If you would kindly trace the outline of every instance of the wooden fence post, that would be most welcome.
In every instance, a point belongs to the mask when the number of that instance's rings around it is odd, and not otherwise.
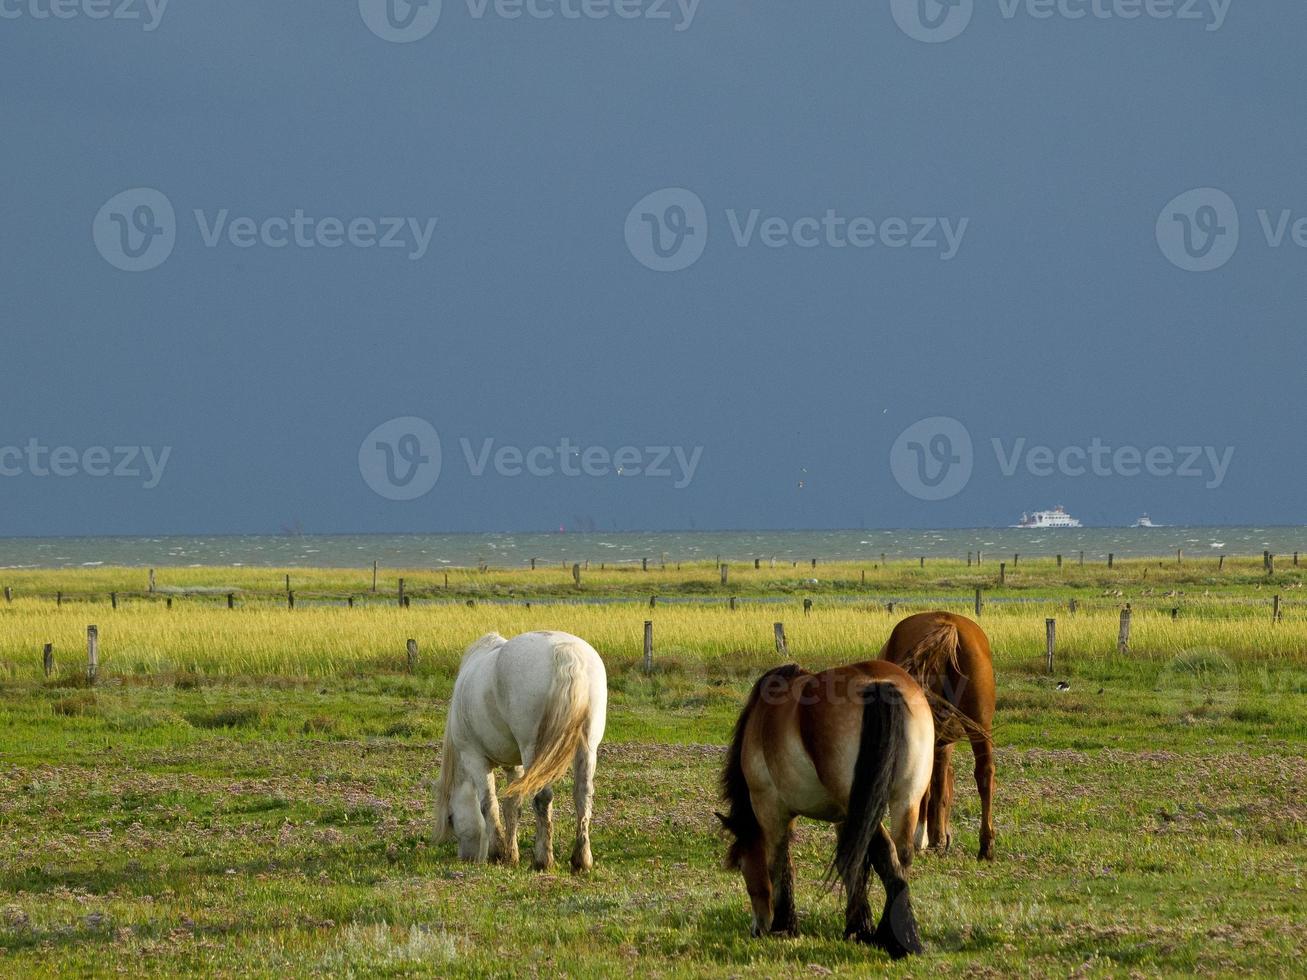
[[[118,596],[117,592],[110,592],[111,608],[115,610],[118,608]]]
[[[173,600],[171,596],[166,598],[166,609],[171,610],[172,608],[172,604]]]
[[[647,573],[648,569],[648,558],[646,557],[641,559],[642,563],[642,571]]]
[[[966,562],[968,569],[972,564],[972,551],[968,551],[967,556]]]
[[[1013,564],[1014,570],[1018,566],[1019,562],[1019,553],[1014,553],[1014,557]]]
[[[656,607],[657,599],[657,595],[651,595],[649,601],[649,608],[652,609]]]
[[[925,556],[921,556],[919,559],[919,567],[924,569]]]
[[[1171,620],[1174,621],[1178,620],[1179,611],[1179,607],[1172,607],[1171,612]]]
[[[644,621],[643,646],[643,666],[646,673],[651,672],[653,667],[653,621]]]
[[[12,591],[11,587],[7,586],[4,589],[4,594],[6,603],[12,603]]]
[[[1112,569],[1114,564],[1114,553],[1109,553],[1108,557],[1107,566],[1110,569]]]
[[[720,584],[724,586],[728,584],[728,565],[724,563],[720,565]]]
[[[1054,672],[1054,658],[1056,631],[1056,620],[1053,618],[1046,618],[1046,659],[1047,671],[1050,675]]]
[[[978,617],[982,614],[983,608],[982,587],[975,587],[974,606],[974,614]]]
[[[99,649],[98,644],[98,628],[94,625],[89,625],[87,629],[87,677],[88,683],[92,684],[96,682],[98,674]]]
[[[533,556],[530,560],[530,569],[534,572],[536,569],[536,563],[537,559]]]
[[[1225,555],[1221,554],[1218,559],[1218,571],[1223,570]]]
[[[148,590],[150,593],[154,593],[156,589],[156,580],[155,569],[151,568],[148,573]]]
[[[1277,594],[1273,599],[1273,623],[1279,623],[1281,619],[1281,596]]]
[[[288,609],[293,611],[294,607],[294,591],[287,591],[287,597]]]
[[[355,598],[352,594],[347,597],[347,607],[353,609],[355,602]]]
[[[1177,565],[1182,565],[1183,561],[1183,550],[1178,548],[1177,551]]]
[[[1073,597],[1069,599],[1068,606],[1068,610],[1070,614],[1076,614],[1078,607],[1077,599]]]
[[[760,570],[760,558],[754,558],[754,570]]]
[[[866,576],[865,569],[862,569],[860,574],[861,578],[861,585],[865,587],[866,583]]]
[[[45,677],[49,677],[53,674],[54,668],[53,643],[45,643],[43,649],[43,668]]]
[[[1056,559],[1056,564],[1059,571],[1062,569],[1063,559],[1061,554],[1057,554]]]
[[[1120,623],[1118,637],[1118,654],[1123,655],[1128,655],[1129,653],[1131,618],[1132,614],[1130,606],[1128,604],[1121,610],[1120,617]]]
[[[579,588],[581,585],[581,567],[579,563],[573,563],[572,568],[572,575],[575,586]]]
[[[1006,567],[1006,563],[1000,563],[1000,569],[999,584],[1001,585],[1005,584]]]
[[[737,597],[732,596],[729,600],[729,608],[731,611],[735,611],[737,607]]]
[[[62,606],[63,600],[63,595],[62,591],[57,591],[56,596],[56,601],[57,607]]]
[[[412,674],[415,672],[418,656],[418,646],[415,639],[409,638],[406,642],[406,647],[407,667],[408,673]]]
[[[291,578],[289,574],[286,574],[285,579],[285,587],[287,592],[291,592]]]
[[[886,612],[891,615],[893,615],[895,611],[895,603],[892,601],[886,603]]]
[[[374,560],[372,564],[372,591],[375,595],[377,591],[378,565],[378,561]]]
[[[774,623],[774,634],[776,650],[779,654],[787,655],[787,646],[783,621]]]
[[[803,603],[803,608],[805,616],[810,614],[812,609],[813,603],[811,598],[804,598]]]
[[[1084,551],[1080,549],[1079,554],[1079,565],[1083,567],[1084,561]]]
[[[227,609],[235,609],[235,598],[234,593],[228,593],[226,598],[227,600]]]
[[[1275,560],[1275,556],[1272,554],[1268,554],[1267,558],[1266,573],[1268,577],[1273,576],[1275,568],[1274,564]]]

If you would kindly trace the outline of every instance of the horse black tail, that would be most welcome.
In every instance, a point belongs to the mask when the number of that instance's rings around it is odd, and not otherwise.
[[[837,875],[861,894],[865,889],[872,862],[873,846],[886,814],[904,743],[907,709],[902,693],[894,683],[871,683],[864,691],[863,721],[846,818],[839,830],[835,854],[828,877],[833,879]]]
[[[782,682],[802,672],[798,665],[790,664],[769,671],[760,677],[753,687],[736,723],[726,762],[720,777],[721,798],[728,808],[728,814],[717,813],[718,818],[734,838],[729,850],[726,863],[728,868],[738,868],[743,855],[756,843],[761,834],[761,828],[751,802],[750,792],[742,761],[745,734],[748,722],[762,695],[764,687]]]

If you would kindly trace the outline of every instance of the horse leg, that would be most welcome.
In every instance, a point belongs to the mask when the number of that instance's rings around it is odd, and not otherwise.
[[[536,826],[533,857],[533,867],[537,870],[550,870],[554,864],[553,847],[553,817],[552,812],[553,788],[549,786],[540,791],[532,800]]]
[[[794,876],[794,866],[790,848],[794,821],[792,818],[781,830],[770,864],[770,874],[773,908],[770,932],[795,936],[799,933],[798,920],[793,898]]]
[[[921,953],[923,949],[911,903],[906,873],[899,861],[895,845],[882,825],[875,834],[869,854],[869,860],[886,889],[886,901],[879,924],[871,940],[876,945],[886,950],[892,958],[899,959],[911,953]],[[864,890],[863,903],[865,908],[866,898]]]
[[[911,866],[916,851],[915,842],[920,836],[919,824],[921,805],[910,800],[891,800],[888,814],[892,831],[892,835],[900,865],[905,870]]]
[[[915,849],[918,853],[925,848],[927,841],[928,813],[931,797],[929,785],[920,801],[917,825],[913,843]]]
[[[589,872],[593,864],[590,839],[590,829],[594,791],[593,780],[596,765],[597,747],[586,743],[579,746],[574,759],[574,801],[576,812],[576,838],[570,861],[573,873]]]
[[[995,834],[992,813],[992,801],[995,778],[995,769],[993,745],[991,739],[984,737],[972,738],[972,747],[975,760],[974,775],[980,797],[982,811],[981,816],[979,860],[993,860]]]
[[[928,846],[937,850],[947,851],[951,843],[950,816],[953,779],[952,774],[952,764],[953,744],[936,745],[928,798],[927,814]]]
[[[516,865],[519,860],[519,851],[517,833],[520,814],[520,802],[516,796],[506,795],[501,801],[501,810],[503,822],[502,834],[504,845],[498,856],[501,862],[510,865]],[[514,780],[521,778],[523,771],[521,766],[505,767],[506,790],[510,788]]]

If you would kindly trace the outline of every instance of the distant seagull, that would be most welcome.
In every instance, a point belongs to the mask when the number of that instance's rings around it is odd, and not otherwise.
[[[1063,692],[1070,690],[1070,686],[1068,682],[1062,681],[1057,684],[1056,689]]]

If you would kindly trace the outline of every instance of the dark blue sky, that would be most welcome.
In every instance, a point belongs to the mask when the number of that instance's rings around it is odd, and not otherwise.
[[[42,18],[51,0],[0,0],[0,534],[434,530],[1006,525],[1025,510],[1061,502],[1088,523],[1124,523],[1146,510],[1167,523],[1304,523],[1307,250],[1294,243],[1293,221],[1307,216],[1307,79],[1302,57],[1307,6],[1232,0],[1218,30],[1210,19],[1035,16],[1013,0],[979,0],[959,37],[925,44],[898,27],[888,1],[795,6],[702,0],[689,23],[673,1],[667,19],[505,17],[475,0],[445,0],[435,30],[411,43],[389,43],[368,28],[357,1],[321,5],[171,0],[153,31],[139,21],[87,17],[97,0],[69,0],[72,18]],[[628,212],[664,187],[693,191],[707,215],[703,255],[680,271],[654,272],[627,246]],[[942,500],[923,499],[890,463],[896,437],[920,418],[956,418],[975,448],[971,475]],[[1232,455],[1221,473],[1135,475],[1129,451],[1099,475],[1023,456],[1010,476],[1002,461],[1033,446],[1088,449],[1094,439],[1181,465],[1190,445]],[[138,235],[135,188],[158,190],[176,212],[173,251],[147,272],[121,271],[96,247],[106,234]],[[408,501],[374,485],[405,482],[430,447],[384,429],[396,452],[387,478],[373,429],[405,416],[427,420],[440,435],[441,467],[433,490]],[[557,447],[562,439],[594,452],[590,475],[528,473],[515,475],[512,455],[476,476],[462,449]],[[387,217],[404,218],[400,248],[274,246],[298,209],[330,242],[354,221],[357,241],[379,241]],[[1228,199],[1238,215],[1238,248],[1211,272],[1184,271],[1159,226],[1233,242]],[[605,473],[599,463],[622,445],[638,449],[637,469],[655,465],[658,447],[702,448],[692,478]],[[957,252],[892,246],[896,218],[967,222]],[[125,447],[171,448],[160,478],[106,475],[95,446],[130,471]],[[813,229],[824,215],[871,219],[876,245],[839,248]],[[905,458],[934,483],[939,460],[960,455],[927,434]],[[665,195],[632,217],[634,229],[679,220]],[[768,247],[761,223],[775,217],[769,241],[793,232],[815,247]],[[70,447],[56,476],[29,447]],[[732,235],[757,210],[753,239],[741,247]],[[1274,230],[1289,211],[1281,245],[1269,243],[1259,209]],[[409,242],[434,217],[425,253]],[[227,212],[214,248],[204,237]]]

